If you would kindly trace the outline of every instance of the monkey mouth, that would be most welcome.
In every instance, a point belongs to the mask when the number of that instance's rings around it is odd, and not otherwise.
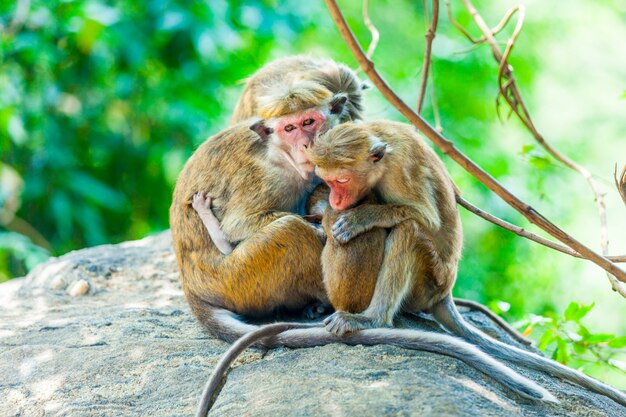
[[[296,162],[289,152],[281,151],[284,157],[294,169],[295,169],[302,179],[306,180],[310,180],[314,171],[315,166],[311,162],[307,160],[303,162]]]
[[[331,191],[331,195],[329,197],[329,202],[332,208],[337,211],[342,211],[350,208],[354,203],[354,199],[347,194],[339,193]]]

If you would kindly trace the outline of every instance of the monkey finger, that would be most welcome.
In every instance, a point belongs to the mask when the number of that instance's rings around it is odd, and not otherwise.
[[[337,242],[344,244],[350,241],[353,237],[353,233],[350,231],[341,231],[339,232],[335,232],[334,231],[333,236]]]

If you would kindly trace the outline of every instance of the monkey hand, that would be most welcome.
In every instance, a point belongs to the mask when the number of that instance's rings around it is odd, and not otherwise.
[[[338,336],[343,336],[344,334],[360,330],[373,328],[376,327],[381,327],[376,321],[362,314],[355,314],[342,311],[338,311],[325,319],[324,323],[326,330]]]
[[[192,206],[197,213],[201,215],[206,214],[212,213],[211,209],[212,203],[212,199],[204,192],[199,192],[194,194],[192,198]]]
[[[339,216],[332,227],[332,236],[340,243],[346,243],[361,234],[371,229],[372,227],[367,221],[367,216],[364,215],[366,211],[358,209],[354,209],[348,210]]]

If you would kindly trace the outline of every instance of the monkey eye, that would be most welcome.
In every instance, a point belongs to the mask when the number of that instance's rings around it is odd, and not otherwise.
[[[311,125],[316,121],[312,118],[308,118],[310,119],[307,119],[302,122],[302,126],[306,126]]]
[[[350,178],[341,178],[336,180],[337,182],[342,184],[346,183],[350,181]]]
[[[290,132],[294,130],[295,128],[296,130],[296,126],[292,124],[288,124],[290,125],[285,126],[284,130],[288,132]]]

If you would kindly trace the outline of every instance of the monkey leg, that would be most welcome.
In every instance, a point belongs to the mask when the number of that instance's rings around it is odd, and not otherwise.
[[[315,300],[325,300],[320,261],[322,246],[312,227],[296,215],[286,215],[271,222],[249,238],[243,241],[227,256],[214,256],[204,260],[199,253],[192,254],[192,260],[198,267],[203,275],[200,287],[192,290],[206,302],[218,307],[222,307],[240,314],[251,315],[261,315],[271,313],[276,307],[301,308]]]
[[[325,320],[326,330],[339,335],[362,329],[392,325],[394,317],[407,300],[415,298],[413,292],[418,288],[423,287],[420,299],[427,300],[434,292],[425,283],[431,280],[428,274],[430,263],[431,253],[423,248],[430,241],[422,234],[416,221],[410,220],[399,223],[391,230],[385,241],[384,257],[372,298],[367,309],[359,314],[353,314],[343,311],[338,311]]]

